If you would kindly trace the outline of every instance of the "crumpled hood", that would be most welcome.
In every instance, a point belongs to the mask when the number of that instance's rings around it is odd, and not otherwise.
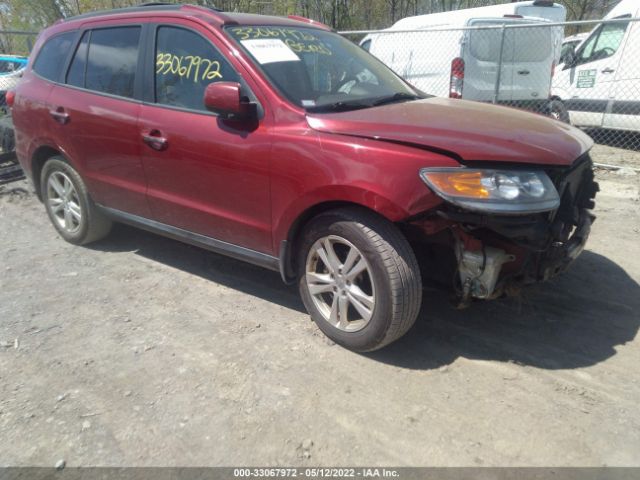
[[[463,161],[494,161],[554,165],[569,165],[592,147],[594,141],[578,129],[546,117],[514,109],[481,103],[435,97],[418,101],[391,104],[383,106],[346,112],[325,114],[308,114],[307,119],[309,126],[318,131],[401,143],[438,151],[444,151]]]

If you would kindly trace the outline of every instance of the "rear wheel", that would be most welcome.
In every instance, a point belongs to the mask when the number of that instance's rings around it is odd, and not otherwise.
[[[345,208],[324,213],[314,219],[305,229],[300,246],[298,260],[300,293],[309,313],[320,329],[330,338],[342,346],[357,351],[369,351],[379,349],[404,335],[415,322],[420,307],[422,294],[419,268],[414,254],[406,239],[393,224],[371,212],[356,208]]]
[[[43,201],[50,219],[57,231],[66,241],[78,245],[86,244],[101,239],[109,233],[112,223],[95,205],[89,195],[86,186],[77,171],[70,166],[63,157],[55,156],[48,160],[42,169],[41,182],[41,189]]]

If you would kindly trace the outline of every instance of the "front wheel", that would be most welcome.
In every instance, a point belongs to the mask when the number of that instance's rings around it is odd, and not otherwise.
[[[563,102],[559,99],[555,99],[550,102],[549,109],[549,113],[551,117],[562,122],[569,124],[570,122],[570,117],[567,109]]]
[[[298,255],[299,287],[302,299],[312,318],[323,332],[336,343],[355,351],[372,351],[383,347],[404,335],[415,322],[420,308],[422,293],[420,273],[416,258],[407,240],[393,224],[371,212],[357,208],[345,208],[324,213],[315,218],[304,231]]]

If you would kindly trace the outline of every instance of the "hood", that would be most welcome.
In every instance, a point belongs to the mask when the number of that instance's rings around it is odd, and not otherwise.
[[[347,112],[324,114],[308,114],[307,119],[310,128],[323,132],[361,137],[404,144],[444,153],[462,161],[492,161],[552,165],[570,165],[580,156],[591,148],[593,141],[578,129],[543,116],[514,109],[467,101],[433,97],[418,101],[399,103]]]

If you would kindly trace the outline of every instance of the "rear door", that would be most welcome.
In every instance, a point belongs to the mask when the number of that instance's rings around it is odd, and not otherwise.
[[[567,89],[569,97],[566,102],[567,109],[569,110],[572,124],[580,126],[602,127],[604,120],[604,114],[610,106],[614,92],[614,82],[622,54],[623,45],[630,22],[624,20],[619,22],[603,24],[591,33],[589,38],[583,42],[578,51],[575,65],[565,67],[564,75],[568,81]],[[625,15],[622,19],[630,17]]]
[[[146,181],[140,157],[140,142],[136,131],[141,102],[136,98],[139,93],[139,55],[143,29],[140,24],[122,25],[115,26],[101,25],[83,32],[62,84],[56,85],[49,98],[51,114],[50,122],[60,145],[63,146],[87,183],[95,201],[105,206],[139,215],[149,215],[146,197]]]
[[[542,23],[527,27],[521,27],[510,29],[507,33],[507,40],[506,45],[513,48],[508,57],[512,62],[512,75],[511,100],[527,102],[545,99],[549,97],[554,62],[557,51],[559,57],[560,33],[557,27],[549,27]]]
[[[474,20],[468,24],[473,27],[490,27],[470,30],[466,31],[466,36],[464,47],[465,72],[463,94],[463,99],[487,102],[493,101],[498,86],[497,101],[510,101],[512,97],[513,67],[513,39],[508,30],[496,28],[508,22],[496,19],[494,20]],[[504,36],[504,48],[501,48]]]

